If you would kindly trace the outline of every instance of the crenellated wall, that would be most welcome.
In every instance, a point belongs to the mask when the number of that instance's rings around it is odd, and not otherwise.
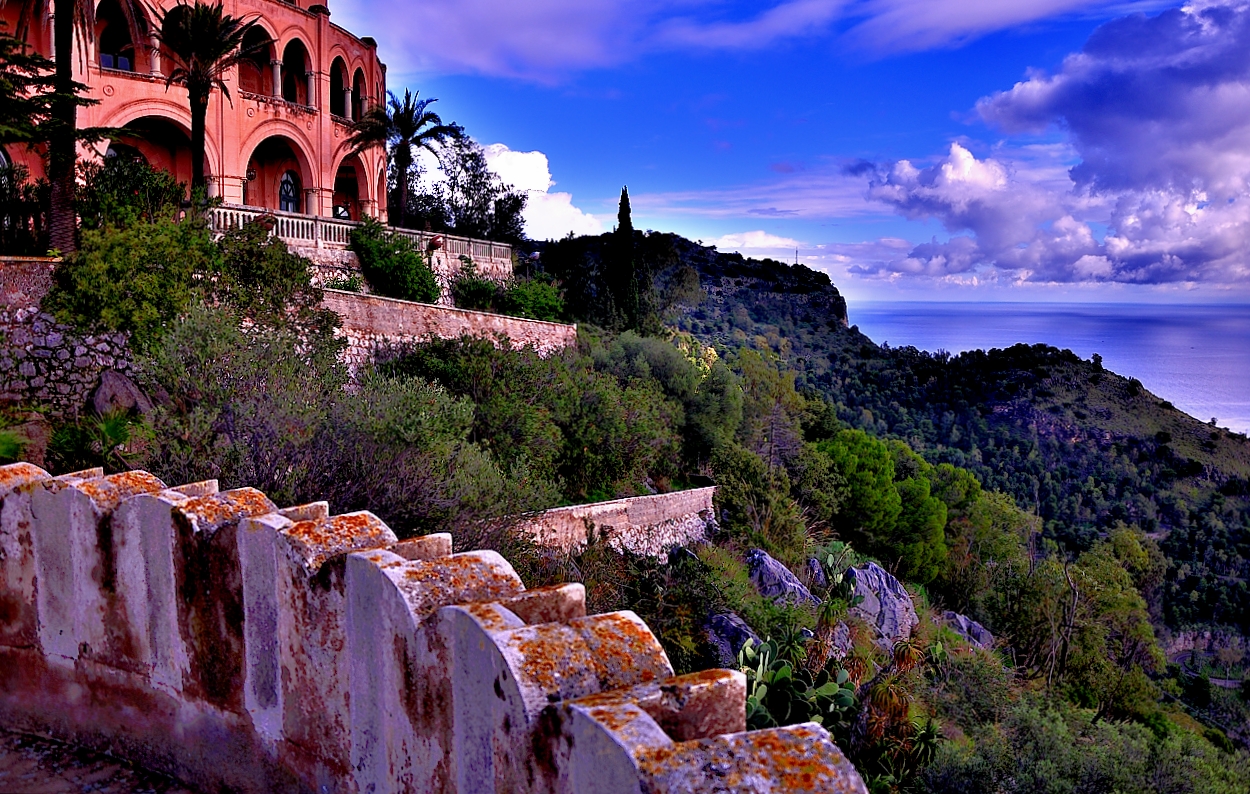
[[[716,488],[712,486],[676,492],[626,498],[603,502],[555,508],[538,513],[518,523],[517,530],[529,532],[544,547],[566,550],[578,549],[595,540],[602,540],[615,549],[654,556],[662,555],[675,546],[682,546],[706,539],[717,528],[713,500]]]
[[[282,509],[253,488],[219,492],[213,482],[170,487],[145,471],[103,477],[99,469],[54,477],[29,463],[0,467],[0,722],[17,730],[35,731],[110,751],[208,790],[255,792],[568,792],[866,792],[861,780],[823,729],[813,724],[745,733],[745,678],[724,669],[674,678],[667,656],[645,624],[631,612],[586,616],[584,588],[576,584],[527,590],[505,560],[493,550],[451,554],[451,536],[434,535],[402,543],[370,512],[331,516],[325,503]]]

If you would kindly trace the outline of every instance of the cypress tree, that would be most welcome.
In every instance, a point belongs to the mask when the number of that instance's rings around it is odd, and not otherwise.
[[[635,328],[638,323],[639,295],[634,257],[634,234],[627,186],[622,189],[618,213],[618,222],[613,242],[614,254],[613,278],[615,305],[625,328]]]

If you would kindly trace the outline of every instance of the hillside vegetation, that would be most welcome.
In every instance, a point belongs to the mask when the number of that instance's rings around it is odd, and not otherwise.
[[[172,224],[173,204],[135,213],[131,193],[90,177],[83,189],[108,211],[59,270],[49,306],[81,329],[129,331],[151,411],[62,420],[53,429],[48,465],[54,470],[146,468],[169,482],[217,478],[223,488],[255,485],[283,504],[327,499],[335,512],[372,509],[402,537],[450,530],[459,548],[496,547],[530,586],[580,580],[593,611],[633,609],[652,627],[679,673],[729,664],[748,676],[747,722],[752,728],[819,720],[878,792],[1250,792],[1250,686],[1242,688],[1247,442],[1187,419],[1126,379],[1044,345],[954,357],[880,347],[846,324],[845,302],[827,278],[804,268],[720,254],[674,236],[633,233],[623,201],[621,233],[549,244],[526,279],[564,290],[563,316],[581,324],[576,345],[549,357],[476,338],[419,341],[348,382],[333,314],[322,309],[306,263],[256,225],[214,240],[202,223]],[[551,506],[682,488],[710,476],[718,484],[714,536],[655,560],[595,543],[569,554],[543,548],[513,529],[519,515]],[[873,576],[920,621],[910,630],[887,632],[860,611],[859,576]],[[1161,634],[1193,625],[1222,631],[1219,651],[1170,665]],[[0,456],[23,455],[22,442],[0,426]],[[786,593],[769,592],[762,569],[786,583]],[[977,640],[968,621],[979,621],[995,638]],[[722,642],[726,624],[738,635],[727,652]],[[381,246],[380,259],[412,259]],[[0,415],[15,421],[33,405]]]

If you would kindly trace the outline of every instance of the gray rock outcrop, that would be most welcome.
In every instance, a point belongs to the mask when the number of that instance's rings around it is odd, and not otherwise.
[[[943,620],[950,629],[978,648],[989,649],[994,646],[995,640],[993,634],[980,623],[962,614],[947,610],[943,615]]]
[[[737,656],[749,638],[759,644],[760,638],[737,614],[731,613],[715,614],[710,618],[704,628],[709,644],[717,655],[718,663],[723,668],[737,669]]]
[[[760,594],[771,599],[776,603],[803,604],[817,605],[821,602],[808,590],[788,568],[761,549],[752,549],[746,557],[751,580]]]
[[[111,370],[106,370],[101,373],[99,383],[92,396],[92,406],[96,414],[102,416],[111,412],[121,411],[148,414],[152,409],[152,403],[137,385],[124,374]]]
[[[878,635],[877,644],[889,651],[897,641],[910,637],[911,631],[919,621],[910,595],[898,580],[873,561],[861,567],[848,569],[847,575],[853,579],[855,586],[855,595],[863,599],[849,610],[852,616],[863,620],[876,630]]]

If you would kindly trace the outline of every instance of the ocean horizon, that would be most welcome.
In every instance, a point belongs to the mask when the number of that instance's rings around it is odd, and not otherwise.
[[[1205,423],[1215,418],[1218,426],[1250,434],[1250,305],[1212,304],[1036,303],[980,302],[848,302],[849,322],[877,343],[913,347],[932,352],[944,350],[954,354],[976,349],[1004,348],[1019,343],[1042,343],[1071,350],[1087,360],[1095,353],[1102,355],[1104,367],[1118,374],[1139,379],[1148,390]]]

